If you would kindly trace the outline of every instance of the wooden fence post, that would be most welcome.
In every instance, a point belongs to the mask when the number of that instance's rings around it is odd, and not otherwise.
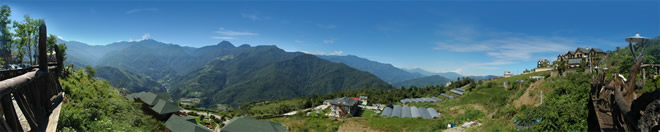
[[[15,131],[22,130],[22,129],[19,122],[16,111],[15,112],[14,106],[12,102],[12,98],[10,94],[7,94],[0,99],[1,101],[2,107],[4,114],[6,120],[4,120],[8,123],[10,131]]]
[[[62,52],[64,51],[60,51],[59,46],[56,45],[54,48],[55,50],[57,65],[56,72],[56,76],[54,77],[59,78],[63,70],[63,59]]]
[[[39,41],[38,46],[39,58],[39,71],[46,71],[46,74],[48,70],[47,53],[46,49],[47,35],[47,31],[46,26],[45,24],[41,24],[39,28]]]

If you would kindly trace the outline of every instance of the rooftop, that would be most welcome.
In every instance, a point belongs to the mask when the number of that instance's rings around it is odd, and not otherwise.
[[[211,130],[207,128],[196,124],[197,123],[191,122],[190,123],[189,118],[181,117],[177,115],[172,115],[165,123],[165,125],[170,131],[175,132],[211,132]]]
[[[324,101],[330,104],[337,105],[347,105],[349,106],[354,105],[358,103],[358,101],[353,99],[349,97],[341,97],[343,98],[338,98],[330,100],[326,100]]]
[[[231,120],[223,127],[222,126],[221,132],[284,132],[286,131],[286,127],[279,123],[263,120],[259,120],[246,116],[240,116],[242,117],[237,117]]]

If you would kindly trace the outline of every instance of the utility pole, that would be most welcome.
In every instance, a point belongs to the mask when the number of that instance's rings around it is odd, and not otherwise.
[[[543,101],[543,91],[540,91],[541,103],[542,105]]]

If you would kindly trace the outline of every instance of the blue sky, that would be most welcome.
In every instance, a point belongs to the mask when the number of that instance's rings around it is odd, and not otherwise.
[[[120,41],[140,40],[148,37],[159,41],[195,47],[216,44],[223,40],[227,40],[237,45],[243,44],[258,45],[275,45],[288,51],[300,51],[315,54],[354,55],[404,68],[420,68],[435,72],[447,72],[452,71],[467,75],[501,75],[505,70],[517,74],[526,69],[534,68],[538,59],[555,59],[558,54],[580,47],[590,47],[611,50],[618,46],[622,47],[626,45],[625,38],[637,32],[646,37],[654,37],[660,35],[660,1],[556,2],[484,1],[462,2],[449,1],[435,2],[424,1],[410,2],[395,1],[383,2],[368,1],[350,2],[340,2],[320,1],[311,2],[291,1],[259,1],[239,2],[235,1],[215,2],[206,1],[184,2],[171,1],[163,2],[148,1],[134,2],[101,2],[65,1],[28,2],[10,1],[1,4],[9,4],[12,8],[12,19],[20,21],[25,13],[34,18],[45,18],[50,32],[66,40],[73,40],[95,45],[102,45]]]

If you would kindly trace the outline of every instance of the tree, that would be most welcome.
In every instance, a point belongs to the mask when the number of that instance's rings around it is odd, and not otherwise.
[[[582,61],[576,70],[576,72],[584,72],[587,67],[587,65],[586,61]]]
[[[11,43],[12,36],[11,32],[9,32],[11,20],[9,18],[11,15],[11,10],[9,6],[8,5],[4,5],[0,7],[0,34],[3,36],[0,36],[0,57],[4,58],[4,60],[9,61],[11,56],[12,50],[11,52],[12,46],[12,41]],[[7,65],[8,64],[3,62],[3,64]],[[10,63],[12,62],[7,62]]]
[[[94,77],[96,73],[95,69],[91,66],[87,65],[86,67],[85,65],[85,70],[87,74],[87,76],[91,78],[92,77]]]
[[[47,53],[49,53],[54,52],[55,48],[56,45],[57,47],[57,39],[55,35],[51,34],[49,36],[48,34],[46,45]]]
[[[42,19],[34,19],[30,18],[30,16],[26,14],[24,17],[24,21],[22,22],[14,21],[14,24],[16,36],[18,38],[17,43],[19,43],[15,46],[20,50],[19,54],[22,58],[26,52],[28,57],[30,65],[31,64],[35,64],[35,61],[32,61],[37,57],[38,43],[37,45],[38,39],[39,26],[46,22]]]
[[[60,51],[59,51],[61,54],[63,58],[62,62],[66,61],[67,60],[66,53],[67,48],[66,44],[62,43],[56,45],[58,46],[58,47]]]
[[[560,76],[563,75],[563,71],[564,72],[566,67],[565,64],[567,62],[563,61],[559,61],[558,66],[557,64],[557,69]]]

